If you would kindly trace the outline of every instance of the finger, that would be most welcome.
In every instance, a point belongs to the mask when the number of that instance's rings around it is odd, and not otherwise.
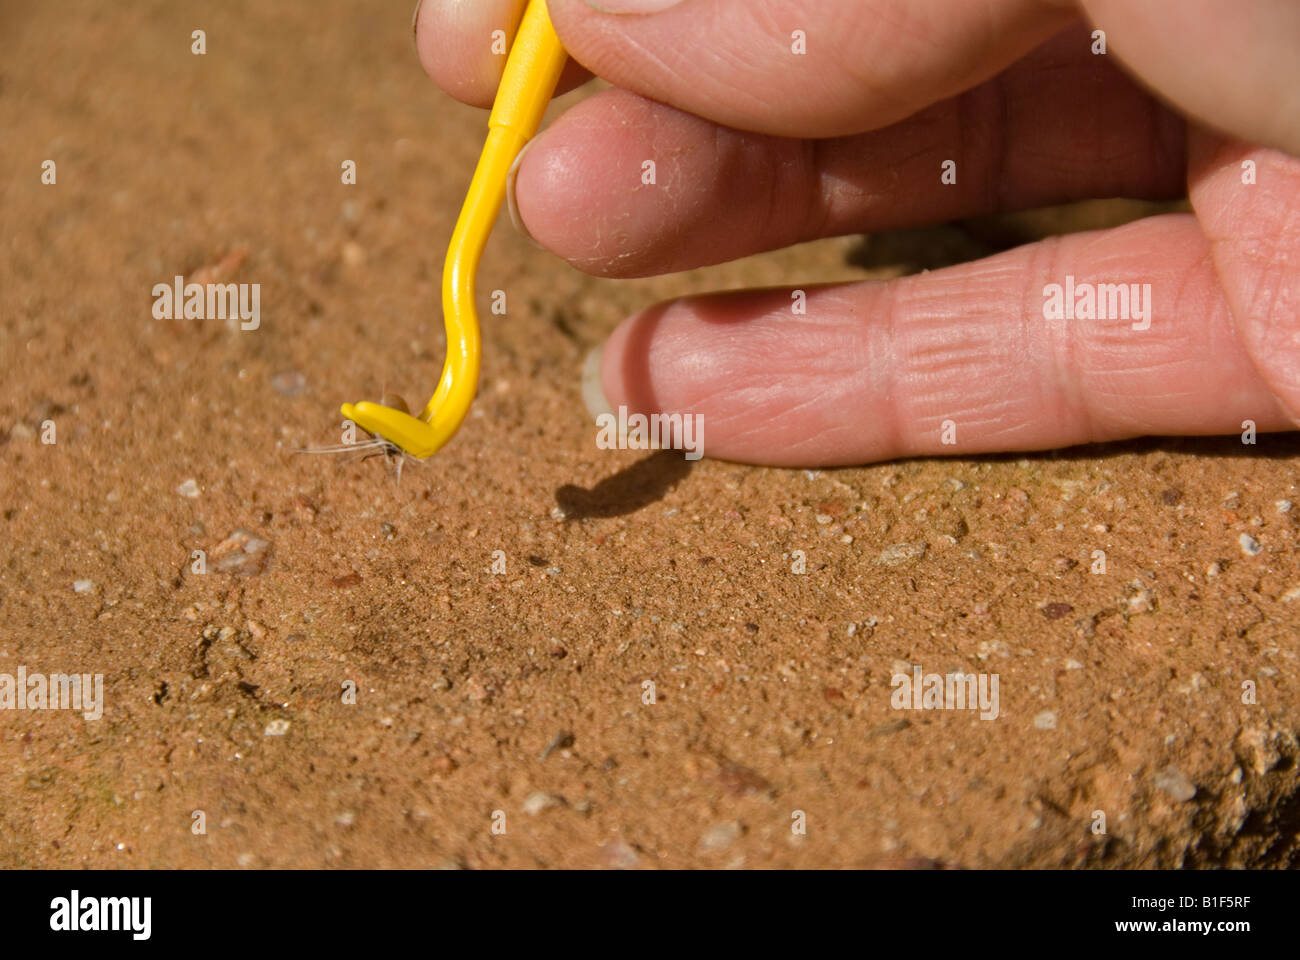
[[[1204,232],[1240,338],[1258,370],[1290,417],[1300,425],[1300,257],[1300,160],[1277,151],[1245,146],[1197,131],[1193,137],[1190,198]]]
[[[695,268],[824,236],[878,231],[1095,197],[1174,198],[1186,191],[1185,125],[1129,80],[1114,63],[1090,53],[1088,32],[1070,29],[991,81],[884,129],[852,137],[807,141],[736,131],[624,91],[607,90],[572,108],[533,143],[521,161],[514,200],[524,225],[536,239],[584,271],[606,276],[642,276]]]
[[[1194,118],[1243,139],[1300,154],[1300,5],[1293,0],[1255,0],[1245,5],[1236,0],[1081,0],[1084,9],[1106,33],[1108,46],[1140,77]]]
[[[806,314],[796,314],[790,291],[748,292],[689,298],[660,305],[623,322],[604,346],[599,378],[609,410],[700,416],[705,454],[725,459],[783,466],[845,465],[909,456],[1042,449],[1153,434],[1215,434],[1239,431],[1247,418],[1262,431],[1291,427],[1238,340],[1203,237],[1190,214],[1154,217],[1117,229],[1055,238],[981,261],[885,283],[861,283],[806,291]],[[1137,284],[1150,309],[1146,330],[1135,297],[1126,320],[1115,302],[1112,319],[1054,318],[1044,289],[1076,283]]]
[[[622,8],[648,9],[644,0],[550,0],[550,10],[561,39],[574,58],[613,84],[731,127],[785,136],[819,137],[844,135],[881,127],[986,80],[1078,16],[1073,9],[1037,0],[684,0],[649,15],[601,12]]]
[[[413,30],[417,55],[426,72],[447,93],[468,105],[490,108],[501,78],[509,46],[513,41],[527,0],[423,0],[413,15]],[[557,87],[557,96],[590,79],[590,74],[570,59]]]

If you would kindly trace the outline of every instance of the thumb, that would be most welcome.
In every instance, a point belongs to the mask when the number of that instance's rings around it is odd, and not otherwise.
[[[1293,0],[1179,0],[1080,0],[1082,7],[1106,34],[1107,43],[1131,70],[1166,99],[1205,124],[1250,142],[1300,155],[1300,5]]]
[[[821,137],[848,135],[882,127],[987,80],[1079,16],[1075,8],[1044,0],[654,0],[548,0],[553,20],[567,51],[584,66],[615,85],[730,127],[782,136]]]

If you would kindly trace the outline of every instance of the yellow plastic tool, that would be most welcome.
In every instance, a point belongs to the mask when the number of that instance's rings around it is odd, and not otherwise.
[[[447,338],[447,355],[437,389],[417,418],[406,411],[366,401],[341,406],[343,416],[420,460],[433,455],[453,437],[464,420],[476,394],[480,368],[480,333],[475,304],[475,277],[482,254],[505,196],[508,173],[521,148],[536,134],[567,58],[554,29],[544,0],[529,0],[508,59],[489,119],[488,135],[449,245],[443,273],[442,302]]]

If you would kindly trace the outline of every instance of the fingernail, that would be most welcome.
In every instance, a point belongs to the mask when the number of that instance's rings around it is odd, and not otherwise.
[[[648,14],[659,13],[679,4],[683,0],[587,0],[588,5],[599,12],[618,14]]]
[[[418,56],[418,44],[417,39],[419,14],[422,6],[423,0],[417,0],[411,19],[411,30],[412,44]]]
[[[586,356],[583,366],[581,380],[582,396],[589,413],[594,420],[603,414],[614,414],[605,395],[601,377],[601,365],[604,346],[597,346]]]
[[[536,140],[535,138],[526,143],[516,156],[507,174],[506,195],[507,210],[513,226],[527,240],[540,249],[546,249],[543,245],[533,237],[525,225],[520,214],[516,199],[516,184],[519,167],[524,156]]]

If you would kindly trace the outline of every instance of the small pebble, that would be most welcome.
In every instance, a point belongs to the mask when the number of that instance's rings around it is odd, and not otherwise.
[[[1056,729],[1057,723],[1057,714],[1053,711],[1048,710],[1041,712],[1034,717],[1033,722],[1035,728],[1042,730],[1052,730]]]
[[[94,581],[89,579],[79,579],[74,581],[73,588],[75,593],[80,594],[84,594],[93,592],[95,585]]]
[[[621,838],[610,841],[600,848],[600,858],[604,864],[614,869],[632,869],[638,866],[640,862],[640,858],[634,848]]]
[[[458,765],[452,757],[444,755],[434,759],[433,766],[435,772],[446,777],[452,773],[457,769]]]
[[[1253,537],[1245,533],[1239,535],[1238,541],[1243,553],[1249,556],[1254,556],[1259,554],[1263,549],[1260,543]]]
[[[531,816],[536,816],[546,810],[560,805],[560,801],[554,796],[542,791],[538,791],[529,795],[525,800],[523,806],[524,812]]]
[[[255,535],[241,528],[234,531],[211,551],[211,557],[215,562],[215,569],[219,572],[247,576],[255,575],[263,571],[269,558],[270,542]]]
[[[904,542],[886,547],[875,559],[875,563],[887,566],[898,566],[915,562],[924,557],[929,546],[923,542],[908,543]]]
[[[268,723],[263,734],[266,736],[282,736],[286,734],[290,727],[290,721],[283,719],[274,719]]]
[[[1171,796],[1175,800],[1179,802],[1185,802],[1193,798],[1197,792],[1196,788],[1178,768],[1169,766],[1156,773],[1153,779],[1155,786]]]
[[[1293,505],[1292,501],[1285,499],[1276,501],[1274,505],[1277,511],[1278,512],[1284,514],[1291,512]]]
[[[712,852],[723,851],[732,846],[742,833],[742,826],[736,821],[728,821],[714,825],[703,834],[699,842],[700,851]]]
[[[1054,602],[1046,605],[1041,609],[1047,620],[1052,621],[1059,619],[1074,611],[1074,607],[1068,603],[1058,602]]]
[[[196,481],[194,478],[189,478],[176,488],[176,492],[180,495],[187,498],[197,498],[200,494],[200,490]]]
[[[1126,586],[1126,591],[1128,595],[1127,604],[1129,615],[1136,615],[1150,612],[1155,609],[1155,594],[1143,584],[1141,580],[1135,579]]]
[[[271,386],[276,392],[289,397],[298,396],[306,390],[307,382],[305,376],[296,370],[279,372],[271,376],[270,381]]]

